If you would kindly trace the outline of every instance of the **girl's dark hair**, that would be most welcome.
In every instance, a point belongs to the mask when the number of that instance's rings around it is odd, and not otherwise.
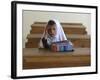
[[[53,20],[49,20],[47,25],[52,25],[56,24]]]

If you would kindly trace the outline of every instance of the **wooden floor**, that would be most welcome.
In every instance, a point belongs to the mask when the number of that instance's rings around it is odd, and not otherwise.
[[[48,50],[35,48],[24,48],[23,51],[23,69],[29,69],[44,68],[49,68],[64,67],[73,67],[86,66],[90,66],[91,64],[90,49],[91,48],[75,48],[75,51],[73,52],[52,52]]]

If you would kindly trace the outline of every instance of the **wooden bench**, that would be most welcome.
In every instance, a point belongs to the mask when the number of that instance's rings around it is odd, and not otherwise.
[[[75,67],[86,66],[90,66],[91,64],[90,49],[88,48],[75,48],[75,51],[73,52],[53,52],[49,50],[44,49],[32,48],[24,48],[23,51],[23,69],[31,69],[46,68],[50,68],[65,67]]]

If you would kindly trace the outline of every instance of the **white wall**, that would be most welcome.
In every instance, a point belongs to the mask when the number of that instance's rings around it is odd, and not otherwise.
[[[81,23],[85,26],[88,33],[89,35],[90,33],[91,28],[90,30],[91,22],[90,24],[91,20],[90,22],[91,18],[91,15],[90,14],[76,13],[69,13],[55,12],[48,12],[44,11],[46,12],[42,11],[23,11],[23,49],[25,46],[25,42],[27,42],[27,38],[26,40],[27,34],[29,34],[31,29],[31,24],[32,24],[37,21],[43,22],[47,22],[48,20],[53,18],[57,19],[61,22],[69,22],[73,23],[71,22],[76,23]]]

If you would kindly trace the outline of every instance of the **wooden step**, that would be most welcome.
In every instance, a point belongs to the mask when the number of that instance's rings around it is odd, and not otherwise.
[[[62,22],[59,24],[63,25],[67,25],[65,24],[70,25],[82,25],[82,23],[68,23]],[[48,23],[46,22],[36,22],[33,24],[42,24],[46,25]]]
[[[65,33],[68,34],[87,34],[86,29],[82,24],[74,23],[63,23],[62,25]],[[32,34],[43,33],[44,29],[46,25],[46,24],[41,23],[43,24],[39,24],[35,23],[37,24],[32,24],[31,26],[32,28],[30,32]]]
[[[68,40],[70,40],[74,45],[74,47],[84,47],[82,48],[86,47],[90,47],[90,36],[88,35],[67,35]],[[41,37],[43,35],[41,34],[30,34],[27,36],[28,42],[27,41],[25,45],[26,47],[27,48],[37,48]]]
[[[66,67],[76,67],[85,66],[89,66],[91,65],[90,50],[89,48],[75,48],[75,51],[73,52],[52,52],[48,50],[45,49],[41,50],[43,49],[33,48],[24,48],[23,51],[23,69],[29,69],[44,68],[51,68]]]

